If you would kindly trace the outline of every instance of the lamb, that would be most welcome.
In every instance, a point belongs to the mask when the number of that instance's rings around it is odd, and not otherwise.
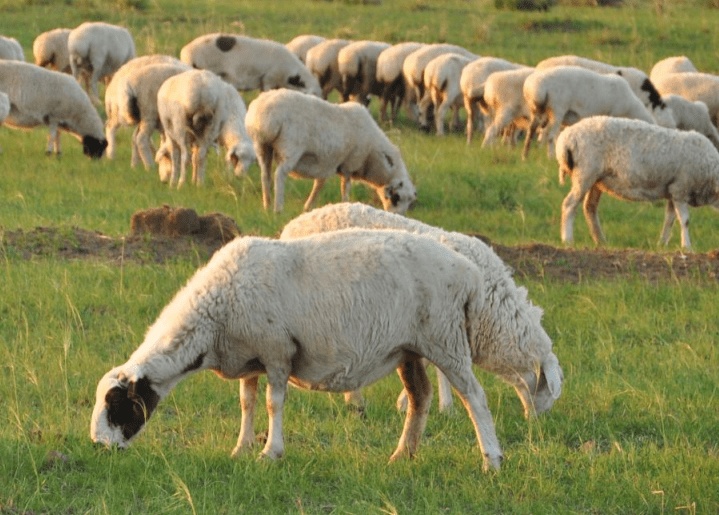
[[[526,80],[535,70],[530,67],[524,67],[514,70],[499,71],[491,74],[485,82],[484,95],[480,103],[483,115],[491,121],[486,128],[481,148],[489,147],[499,135],[510,133],[514,136],[516,128],[528,129],[531,117],[531,113],[523,95],[523,87]]]
[[[558,66],[536,71],[528,76],[524,84],[523,95],[531,113],[530,127],[526,136],[522,157],[524,160],[528,156],[530,145],[538,127],[546,126],[543,135],[546,139],[549,157],[553,156],[555,139],[561,128],[562,124],[569,125],[583,118],[595,115],[604,115],[638,119],[654,124],[654,120],[644,105],[632,91],[626,80],[614,74],[601,74],[578,66]]]
[[[309,49],[326,40],[326,37],[315,35],[306,34],[304,35],[298,35],[285,45],[289,50],[299,58],[302,63],[306,63],[306,55]]]
[[[643,121],[599,116],[585,119],[561,132],[557,142],[556,157],[559,163],[559,178],[561,183],[568,174],[572,181],[572,188],[562,203],[561,239],[570,245],[573,241],[573,224],[577,205],[583,201],[584,212],[592,237],[597,245],[606,242],[596,213],[601,194],[605,192],[624,200],[645,201],[667,200],[664,223],[660,239],[665,246],[668,242],[672,225],[677,216],[681,227],[681,246],[687,250],[691,249],[688,227],[690,207],[709,205],[719,209],[719,153],[707,138],[693,131],[679,131],[656,126]]]
[[[719,132],[713,124],[707,107],[705,103],[700,101],[690,101],[678,95],[666,95],[662,99],[671,110],[678,130],[694,130],[704,135],[719,149]]]
[[[276,90],[263,93],[250,103],[246,119],[247,131],[253,141],[261,172],[264,209],[268,209],[270,204],[272,161],[276,158],[278,162],[274,179],[275,198],[274,211],[282,211],[284,203],[284,184],[287,176],[314,178],[313,188],[304,206],[304,210],[309,210],[327,179],[338,173],[341,177],[341,190],[343,202],[349,199],[351,179],[360,180],[374,188],[386,210],[404,213],[416,198],[416,192],[399,150],[378,126],[366,108],[354,102],[335,104],[290,90]]]
[[[307,52],[306,61],[306,66],[320,84],[322,98],[327,99],[330,93],[334,90],[341,91],[342,85],[342,79],[338,65],[338,54],[341,49],[350,44],[350,41],[343,39],[329,39],[313,47]],[[343,101],[349,100],[343,97]]]
[[[178,61],[177,63],[158,63],[134,67],[134,72],[130,74],[118,74],[112,79],[113,87],[109,87],[105,96],[106,112],[108,116],[105,127],[108,143],[107,158],[114,159],[115,135],[118,126],[136,126],[132,139],[131,166],[136,166],[141,159],[146,170],[153,169],[155,153],[151,138],[154,131],[163,129],[158,112],[158,92],[164,81],[192,68]],[[167,176],[169,170],[164,166],[160,176]]]
[[[673,73],[692,72],[697,72],[699,71],[688,57],[684,56],[672,56],[658,61],[652,68],[649,76],[652,82],[667,74]]]
[[[258,90],[263,91],[278,88],[288,88],[319,96],[321,92],[318,82],[299,58],[284,45],[275,41],[230,34],[213,33],[196,38],[181,49],[180,59],[194,68],[212,71],[240,91]]]
[[[467,143],[470,144],[476,127],[480,119],[480,111],[478,108],[479,104],[484,101],[485,84],[489,76],[495,72],[516,69],[523,66],[497,57],[482,57],[467,64],[462,70],[460,77],[459,85],[462,95],[463,104],[467,113],[467,122],[466,129]],[[482,120],[482,128],[484,131],[491,121],[487,118]]]
[[[550,409],[555,398],[547,393],[547,382],[540,379],[524,383],[513,378],[507,366],[501,362],[511,354],[511,347],[541,348],[541,374],[554,378],[554,382],[561,382],[562,373],[555,355],[551,351],[551,342],[541,326],[541,310],[528,301],[526,288],[516,286],[511,276],[511,271],[491,248],[478,239],[454,232],[450,232],[398,215],[386,212],[358,203],[342,203],[318,208],[291,221],[282,229],[280,240],[295,239],[318,233],[352,228],[400,230],[422,235],[438,241],[464,256],[482,270],[485,277],[486,296],[475,323],[482,340],[481,344],[488,351],[477,364],[481,367],[500,376],[513,385],[523,405],[525,417],[529,418]],[[440,409],[448,409],[452,401],[446,378],[438,370],[440,402]],[[504,318],[501,313],[506,309],[517,315]],[[511,324],[497,325],[496,320],[500,319],[511,320]],[[401,397],[398,404],[407,400]]]
[[[156,154],[156,162],[169,157],[172,163],[172,177],[161,176],[161,180],[179,188],[185,183],[187,162],[192,148],[193,184],[202,185],[204,180],[207,149],[216,141],[226,149],[226,162],[233,166],[235,175],[240,177],[255,159],[252,143],[244,128],[246,109],[242,98],[234,88],[210,71],[190,69],[167,79],[157,91],[157,110],[166,137]]]
[[[67,131],[82,142],[84,155],[97,159],[101,157],[107,145],[103,130],[103,123],[88,96],[71,76],[39,67],[33,64],[17,61],[0,61],[0,90],[8,95],[11,107],[10,112],[4,124],[13,128],[29,129],[42,125],[48,126],[49,134],[46,152],[60,154],[61,150],[58,130]]]
[[[657,89],[662,96],[673,94],[679,95],[691,101],[701,101],[706,104],[712,121],[715,126],[719,125],[719,76],[713,74],[696,72],[684,72],[680,73],[671,73],[659,76],[656,80],[655,84]]]
[[[66,28],[57,28],[42,33],[36,37],[33,43],[33,53],[35,64],[39,66],[48,68],[55,71],[72,74],[68,45],[69,35],[72,29]]]
[[[390,116],[389,120],[392,124],[396,119],[400,105],[405,101],[409,102],[416,100],[410,97],[412,90],[408,89],[402,70],[403,63],[407,56],[425,45],[417,42],[403,42],[394,45],[382,51],[377,59],[376,79],[381,88],[380,99],[380,121],[387,122],[387,106],[390,105]]]
[[[129,31],[123,27],[102,22],[85,22],[71,31],[68,37],[68,49],[72,74],[78,81],[84,85],[94,104],[99,105],[98,82],[102,80],[109,82],[115,72],[125,63],[135,57],[135,46],[133,38]]]
[[[473,59],[459,54],[450,53],[441,55],[431,60],[426,66],[424,76],[424,86],[429,95],[433,106],[435,123],[437,135],[441,136],[445,134],[444,121],[447,111],[452,109],[452,120],[450,124],[450,130],[459,130],[459,109],[464,106],[460,83],[460,78],[462,71]],[[422,125],[427,126],[427,119]]]
[[[14,38],[0,35],[0,59],[8,60],[25,61],[24,52],[19,42]]]
[[[369,95],[381,95],[380,83],[376,80],[377,59],[380,53],[391,46],[387,43],[376,41],[366,41],[354,41],[340,49],[337,56],[338,69],[342,82],[342,98],[349,98],[368,106],[370,101]]]
[[[487,291],[487,275],[467,259],[432,239],[403,231],[365,231],[353,229],[286,241],[254,237],[237,238],[220,249],[205,267],[199,270],[165,307],[127,362],[108,371],[99,381],[89,430],[93,442],[126,449],[143,429],[150,416],[177,383],[195,372],[210,369],[223,378],[241,380],[242,425],[233,457],[247,451],[256,442],[252,429],[258,375],[267,374],[267,409],[270,419],[267,440],[260,457],[276,460],[284,455],[283,410],[288,383],[306,389],[338,392],[357,389],[377,381],[396,368],[410,396],[403,433],[390,461],[415,456],[427,418],[432,391],[421,358],[426,358],[442,370],[460,396],[473,423],[486,468],[500,469],[502,453],[483,389],[472,372],[472,364],[495,352],[485,347],[480,314]],[[497,363],[515,384],[539,385],[542,361],[552,361],[545,371],[547,397],[557,399],[561,392],[561,374],[544,331],[536,334],[525,333],[524,345],[514,344],[504,350]],[[510,323],[515,311],[502,308],[494,322],[498,327]]]

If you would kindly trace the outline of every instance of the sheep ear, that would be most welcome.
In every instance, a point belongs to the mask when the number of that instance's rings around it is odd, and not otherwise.
[[[555,354],[551,353],[546,357],[542,364],[542,368],[545,376],[550,393],[555,400],[559,398],[561,394],[563,378],[563,373]]]

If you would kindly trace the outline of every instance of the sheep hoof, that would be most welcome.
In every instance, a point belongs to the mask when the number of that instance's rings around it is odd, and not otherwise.
[[[495,456],[491,456],[488,454],[484,454],[483,472],[489,472],[490,470],[499,471],[501,467],[501,464],[504,458],[501,454]]]

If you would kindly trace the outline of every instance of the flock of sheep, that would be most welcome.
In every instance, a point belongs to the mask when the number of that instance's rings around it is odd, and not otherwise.
[[[0,39],[0,117],[8,127],[49,126],[47,153],[60,153],[59,129],[80,138],[85,155],[115,157],[115,133],[120,126],[134,126],[131,164],[158,169],[161,180],[178,187],[187,182],[186,169],[191,166],[193,184],[203,184],[207,151],[223,147],[227,164],[240,176],[258,160],[265,209],[282,210],[287,175],[314,179],[314,187],[304,206],[307,213],[288,223],[279,239],[240,238],[222,248],[168,304],[127,363],[109,371],[100,381],[90,430],[93,441],[124,447],[140,432],[159,401],[187,375],[206,368],[241,382],[242,425],[234,454],[245,451],[255,440],[253,419],[260,373],[268,375],[269,436],[261,456],[276,458],[283,454],[282,412],[288,383],[308,389],[345,392],[348,398],[361,399],[359,389],[398,369],[408,416],[393,459],[416,452],[432,398],[425,368],[426,361],[438,366],[443,406],[451,402],[445,382],[455,388],[471,417],[487,468],[499,468],[502,455],[483,391],[472,371],[472,363],[495,373],[516,389],[528,417],[549,409],[561,393],[562,370],[540,321],[541,315],[495,253],[481,241],[401,217],[416,199],[416,191],[400,153],[366,108],[373,96],[380,98],[380,123],[393,123],[402,107],[419,126],[443,136],[448,113],[451,127],[459,130],[459,109],[465,108],[467,143],[482,129],[486,147],[500,138],[512,145],[525,133],[522,155],[526,158],[536,135],[558,161],[560,178],[571,177],[572,187],[562,206],[561,240],[572,243],[575,211],[581,201],[595,242],[604,241],[596,209],[603,192],[631,200],[668,200],[661,240],[666,243],[676,217],[680,218],[682,247],[690,248],[688,206],[719,205],[719,77],[699,72],[685,56],[658,62],[650,74],[574,56],[554,57],[532,67],[493,57],[482,57],[456,45],[343,40],[303,34],[288,43],[220,33],[200,36],[182,48],[179,59],[168,55],[136,56],[133,40],[127,29],[103,23],[85,23],[74,29],[58,29],[39,35],[33,46],[36,64],[25,63],[22,48],[11,38]],[[352,181],[362,181],[376,190],[385,211],[347,202]],[[327,179],[339,174],[343,203],[309,211]],[[98,114],[98,82],[105,81],[105,123]],[[261,93],[246,107],[240,92],[253,90]],[[159,149],[152,143],[153,132],[160,131]],[[335,89],[343,102],[326,100]]]

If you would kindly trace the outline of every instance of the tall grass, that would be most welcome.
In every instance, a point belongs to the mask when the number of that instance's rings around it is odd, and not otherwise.
[[[228,459],[239,429],[237,384],[201,373],[183,382],[161,406],[135,444],[127,452],[110,452],[92,447],[87,432],[97,380],[112,366],[125,361],[161,309],[201,263],[197,255],[182,256],[163,266],[23,258],[0,246],[0,513],[716,513],[719,508],[719,443],[716,281],[708,278],[651,285],[638,279],[567,284],[537,279],[524,281],[534,302],[545,308],[545,323],[565,372],[564,393],[551,413],[527,423],[512,389],[480,371],[507,460],[499,474],[484,474],[469,419],[459,404],[449,416],[433,409],[418,457],[414,461],[386,466],[403,425],[394,407],[400,381],[392,376],[366,389],[369,405],[363,417],[345,408],[339,396],[291,391],[286,411],[287,456],[277,463],[256,462],[254,455]],[[716,30],[719,12],[696,3],[629,2],[619,10],[559,5],[546,14],[496,11],[491,1],[428,2],[401,0],[374,5],[346,1],[258,2],[218,0],[200,5],[188,0],[149,0],[143,3],[85,1],[54,3],[28,1],[0,3],[0,32],[19,38],[29,58],[33,37],[43,30],[94,19],[128,25],[135,36],[139,53],[162,52],[176,54],[184,43],[203,33],[223,30],[286,41],[300,33],[383,40],[451,41],[486,55],[496,55],[530,64],[554,54],[575,53],[648,69],[657,59],[686,53],[702,69],[716,72]],[[130,130],[121,131],[116,161],[91,162],[81,155],[79,144],[65,135],[62,158],[43,156],[45,130],[25,132],[0,128],[0,232],[38,226],[81,227],[117,236],[127,233],[133,211],[163,204],[189,206],[200,212],[220,211],[234,218],[244,233],[272,236],[302,209],[311,181],[288,180],[284,214],[262,211],[257,167],[242,179],[228,177],[218,156],[210,155],[206,187],[169,190],[153,173],[128,167]],[[558,185],[556,164],[537,148],[525,163],[514,148],[480,149],[478,141],[468,147],[460,133],[440,138],[420,133],[404,118],[387,133],[400,147],[420,196],[411,217],[450,229],[483,234],[501,244],[542,243],[559,245],[559,207],[567,188]],[[657,244],[664,206],[604,199],[599,210],[611,247],[663,252]],[[717,248],[717,213],[695,208],[690,228],[697,252]],[[338,182],[329,180],[319,203],[339,201]],[[576,221],[577,246],[592,246],[584,222]],[[353,199],[376,204],[370,189],[353,187]],[[267,415],[260,408],[258,426],[267,429]],[[679,248],[676,233],[668,250]]]

